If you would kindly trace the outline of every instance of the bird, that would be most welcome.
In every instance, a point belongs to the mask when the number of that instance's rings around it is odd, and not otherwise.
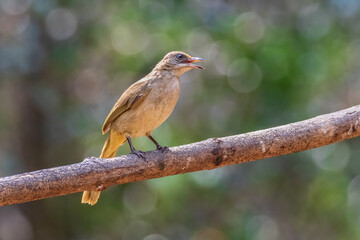
[[[197,57],[193,57],[186,53],[179,51],[173,51],[166,54],[161,61],[157,63],[150,73],[130,86],[121,96],[110,111],[102,127],[102,134],[108,133],[108,135],[99,158],[110,158],[115,157],[118,148],[127,141],[130,147],[131,153],[141,158],[145,158],[144,152],[136,150],[133,145],[131,139],[136,137],[145,136],[149,138],[155,145],[157,150],[166,151],[168,148],[159,144],[151,135],[152,131],[161,125],[172,113],[178,100],[180,92],[180,76],[191,69],[205,69],[201,66],[193,63],[203,61],[204,59]],[[98,201],[101,191],[91,191],[83,191],[81,203],[93,205]]]

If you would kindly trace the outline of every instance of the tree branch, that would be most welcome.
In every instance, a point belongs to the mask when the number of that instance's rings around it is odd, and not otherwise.
[[[88,158],[79,163],[47,169],[0,178],[0,206],[26,202],[36,200],[88,190],[103,190],[112,185],[120,184],[179,174],[203,170],[207,170],[230,165],[302,151],[315,148],[355,137],[360,135],[360,105],[343,110],[320,116],[307,120],[277,127],[228,137],[208,139],[204,141],[171,148],[166,152],[153,151],[145,153],[146,161],[131,154],[110,159]]]

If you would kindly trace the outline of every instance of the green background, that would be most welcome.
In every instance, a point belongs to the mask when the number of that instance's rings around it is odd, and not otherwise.
[[[101,126],[111,107],[129,85],[144,76],[169,51],[180,50],[205,59],[205,70],[194,70],[182,76],[182,93],[172,116],[152,134],[160,144],[170,146],[181,145],[210,138],[239,134],[298,121],[359,104],[360,42],[360,0],[300,1],[293,0],[191,1],[151,1],[79,0],[67,1],[45,0],[0,0],[0,176],[4,176],[51,167],[80,162],[86,157],[99,155],[106,136],[101,136]],[[103,193],[96,206],[80,205],[81,193],[0,208],[0,240],[57,239],[116,239],[175,240],[179,239],[206,240],[241,239],[245,240],[310,239],[360,239],[360,233],[360,144],[358,138],[310,151],[218,169],[111,187]],[[155,146],[147,139],[143,137],[134,140],[135,148],[142,150],[152,150]],[[129,147],[124,144],[117,154],[129,154]]]

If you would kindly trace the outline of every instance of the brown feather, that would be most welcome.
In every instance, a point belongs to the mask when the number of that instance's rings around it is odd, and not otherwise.
[[[125,112],[131,109],[134,109],[142,103],[151,90],[151,88],[149,88],[149,82],[140,80],[131,85],[123,94],[115,104],[108,115],[105,121],[104,122],[102,129],[102,133],[104,134],[110,129],[111,123],[115,120]]]

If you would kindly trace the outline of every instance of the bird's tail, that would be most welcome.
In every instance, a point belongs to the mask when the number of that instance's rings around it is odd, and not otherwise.
[[[104,145],[101,153],[100,158],[111,158],[115,156],[118,149],[126,140],[126,137],[122,134],[121,134],[114,132],[109,131],[109,134],[107,139]],[[84,191],[82,197],[81,203],[87,203],[91,205],[92,205],[96,204],[99,198],[101,191]]]

